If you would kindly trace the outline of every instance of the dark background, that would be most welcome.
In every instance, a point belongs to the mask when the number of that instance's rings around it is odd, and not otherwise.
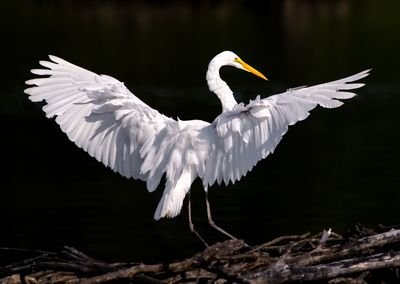
[[[360,94],[337,110],[316,109],[308,119],[291,128],[273,155],[258,164],[254,170],[234,186],[213,186],[209,192],[216,223],[249,244],[256,244],[280,235],[320,231],[329,227],[340,234],[358,223],[370,226],[399,223],[399,107],[400,19],[398,15],[400,2],[371,0],[306,1],[302,0],[267,1],[154,1],[150,4],[144,1],[20,1],[3,1],[0,13],[1,50],[0,89],[1,156],[0,223],[0,247],[11,247],[56,250],[65,245],[71,245],[93,256],[109,261],[139,261],[152,262],[187,257],[202,248],[202,244],[188,231],[186,204],[179,217],[155,222],[152,217],[164,187],[149,195],[143,182],[128,180],[111,171],[71,143],[54,122],[45,118],[40,105],[29,102],[24,92],[24,81],[32,77],[28,70],[38,67],[38,61],[53,54],[96,72],[113,76],[124,82],[141,99],[164,114],[182,119],[200,119],[211,121],[221,112],[220,101],[207,90],[205,74],[209,60],[222,50],[232,50],[271,79],[268,83],[241,71],[224,68],[221,74],[235,92],[236,100],[246,102],[259,94],[267,96],[291,87],[318,83],[340,78],[373,67],[372,75],[362,81],[368,84],[356,92]],[[199,231],[210,243],[224,238],[207,226],[201,183],[197,180],[192,187],[194,221]],[[0,250],[0,259],[7,261],[16,254]]]

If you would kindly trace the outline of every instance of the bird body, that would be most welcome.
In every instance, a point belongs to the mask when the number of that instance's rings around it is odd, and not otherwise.
[[[202,180],[205,191],[216,182],[220,184],[238,181],[260,161],[272,153],[290,125],[306,118],[311,110],[318,105],[327,108],[333,108],[342,105],[341,99],[353,98],[354,93],[347,91],[364,85],[353,82],[368,75],[368,70],[343,79],[315,86],[289,90],[285,92],[265,98],[258,97],[246,104],[236,102],[231,89],[221,78],[219,72],[220,67],[227,65],[248,71],[266,80],[262,74],[245,63],[234,52],[226,51],[216,56],[210,63],[206,76],[209,89],[218,96],[222,104],[222,113],[211,123],[199,120],[175,120],[160,113],[146,104],[133,94],[119,81],[109,76],[99,75],[54,56],[50,56],[50,61],[41,61],[40,64],[47,69],[33,69],[32,73],[49,77],[33,79],[25,83],[34,86],[24,90],[33,102],[45,100],[46,104],[43,108],[48,118],[56,116],[56,121],[71,141],[110,168],[128,178],[140,179],[146,181],[147,189],[151,192],[156,189],[165,174],[166,180],[163,195],[154,214],[155,219],[177,216],[181,210],[184,199],[193,181],[198,177]]]

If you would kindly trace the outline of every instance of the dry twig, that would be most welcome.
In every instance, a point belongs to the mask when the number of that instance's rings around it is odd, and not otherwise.
[[[324,281],[331,284],[338,283],[368,283],[378,277],[385,278],[386,282],[395,281],[400,282],[398,271],[400,267],[400,228],[380,227],[378,233],[358,226],[353,232],[344,237],[329,231],[312,236],[308,233],[303,235],[293,236],[283,236],[251,249],[241,240],[230,240],[216,244],[183,261],[167,264],[109,264],[92,258],[70,247],[65,247],[59,254],[43,252],[38,256],[5,266],[0,268],[0,284],[29,283],[81,283],[85,284],[104,283],[117,280],[121,283],[135,281],[143,283],[193,283],[201,281],[207,283],[219,282],[244,283],[285,283],[301,281]]]

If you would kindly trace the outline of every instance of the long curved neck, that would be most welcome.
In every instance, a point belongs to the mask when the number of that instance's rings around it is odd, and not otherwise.
[[[223,111],[227,111],[231,110],[237,103],[233,95],[233,93],[225,81],[222,80],[220,76],[219,71],[223,64],[219,62],[218,58],[214,58],[209,64],[206,76],[208,86],[210,91],[216,94],[222,103],[222,107]]]

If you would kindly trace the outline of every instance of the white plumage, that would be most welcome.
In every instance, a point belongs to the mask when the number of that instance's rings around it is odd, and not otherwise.
[[[216,182],[226,184],[237,181],[262,159],[272,153],[290,125],[306,118],[311,110],[318,105],[327,108],[334,108],[342,105],[341,99],[348,99],[356,95],[348,91],[364,85],[354,82],[368,75],[368,70],[343,79],[315,86],[294,89],[262,99],[258,97],[247,104],[237,103],[228,85],[220,78],[219,71],[221,66],[228,65],[245,70],[265,79],[263,75],[245,63],[234,53],[226,51],[216,56],[210,63],[207,74],[207,82],[211,91],[215,93],[221,100],[223,111],[212,123],[199,120],[179,121],[165,116],[146,104],[133,94],[119,81],[109,76],[99,75],[54,56],[50,56],[50,61],[40,61],[41,65],[47,69],[34,69],[31,73],[47,76],[25,82],[33,86],[25,90],[32,102],[45,100],[46,104],[43,108],[48,118],[56,116],[56,121],[72,141],[102,163],[126,177],[146,181],[148,190],[153,191],[157,188],[163,175],[167,176],[164,192],[154,215],[155,219],[166,217],[174,217],[180,212],[184,198],[188,192],[193,181],[199,176],[202,180],[205,190]]]

